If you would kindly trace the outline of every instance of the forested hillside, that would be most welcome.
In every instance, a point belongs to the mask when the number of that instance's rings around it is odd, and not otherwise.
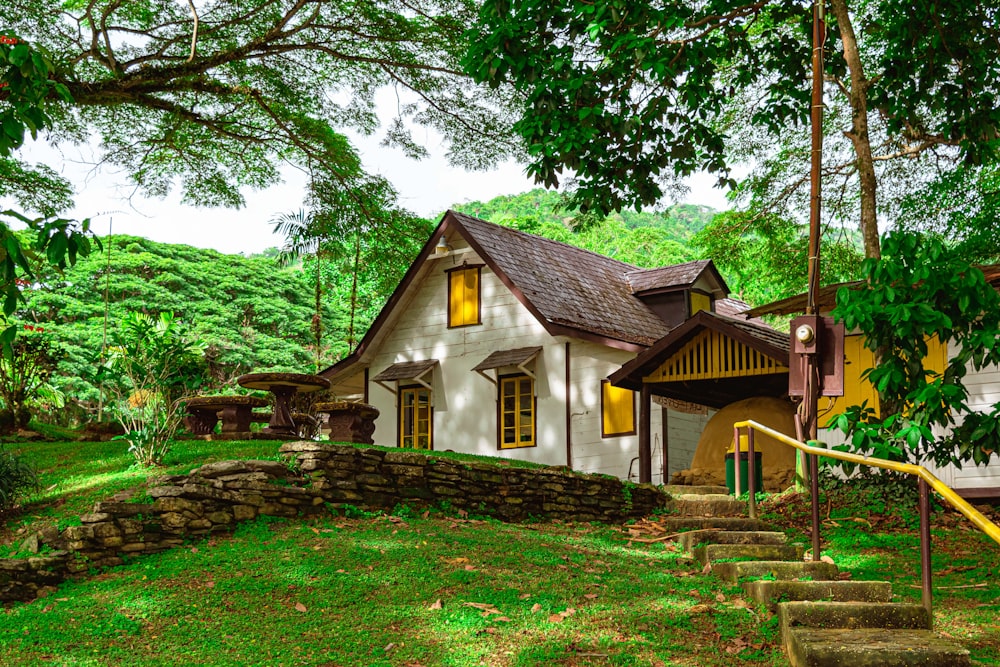
[[[772,215],[754,216],[737,212],[718,212],[706,206],[682,204],[657,212],[624,211],[602,220],[589,220],[577,230],[572,229],[575,213],[562,208],[565,199],[556,192],[537,189],[523,194],[497,197],[487,202],[472,202],[455,206],[456,210],[500,224],[577,246],[644,268],[652,268],[699,259],[712,259],[725,278],[733,295],[753,305],[759,305],[805,291],[807,283],[807,238],[805,228],[794,221]],[[825,234],[823,241],[823,283],[832,283],[856,278],[861,262],[860,236],[840,230]]]
[[[562,209],[563,197],[558,192],[536,189],[522,194],[497,197],[487,202],[472,202],[456,205],[454,209],[492,222],[563,242],[642,267],[650,268],[689,261],[697,258],[697,253],[689,244],[697,232],[705,227],[716,213],[709,207],[683,204],[672,207],[660,213],[624,211],[601,220],[589,220],[576,231],[571,227],[576,213]]]
[[[113,330],[129,310],[152,314],[170,311],[190,327],[193,338],[204,344],[211,383],[220,386],[237,375],[254,369],[311,370],[314,352],[309,347],[313,314],[312,285],[301,269],[280,267],[274,258],[225,255],[215,251],[161,243],[133,236],[116,236],[102,239],[103,251],[81,259],[63,275],[49,274],[23,292],[27,302],[18,315],[29,326],[41,326],[56,348],[59,361],[51,383],[76,402],[86,405],[99,399],[93,381],[107,328]],[[325,302],[322,315],[329,329],[327,339],[332,345],[343,327],[345,315],[334,301]],[[107,317],[105,321],[105,295],[107,299]]]

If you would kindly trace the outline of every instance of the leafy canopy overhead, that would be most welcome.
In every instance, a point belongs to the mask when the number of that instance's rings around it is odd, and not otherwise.
[[[413,126],[436,129],[449,140],[451,161],[467,167],[484,167],[516,150],[501,132],[507,126],[496,98],[476,88],[458,67],[461,34],[475,14],[472,0],[417,0],[399,3],[388,0],[252,0],[245,2],[69,1],[13,0],[4,6],[5,29],[47,56],[49,89],[41,106],[53,123],[49,138],[58,144],[100,141],[101,163],[119,168],[147,195],[162,196],[177,185],[188,203],[213,206],[242,206],[242,187],[261,188],[280,182],[280,166],[290,164],[309,174],[313,196],[324,200],[331,186],[348,195],[348,201],[359,216],[394,207],[395,192],[383,179],[366,173],[344,131],[372,134],[379,126],[374,100],[378,91],[390,86],[400,99],[383,140],[417,157],[427,152],[410,136]],[[0,178],[10,196],[22,197],[13,183],[32,185],[35,201],[19,201],[22,206],[66,208],[67,185],[54,171],[7,160],[0,164]],[[20,43],[12,49],[0,44],[0,57],[19,58]],[[0,109],[17,112],[13,97],[0,97]],[[38,181],[55,184],[50,197],[40,196]],[[33,131],[38,123],[23,113],[19,120]]]
[[[764,0],[760,2],[671,0],[651,4],[627,0],[485,0],[464,65],[475,78],[493,85],[512,84],[519,95],[520,111],[515,130],[526,140],[531,161],[529,169],[539,183],[554,187],[569,169],[577,180],[576,199],[581,208],[602,212],[655,203],[665,194],[665,181],[702,170],[716,174],[721,185],[734,186],[731,165],[740,159],[740,142],[753,141],[759,165],[774,166],[768,159],[790,134],[805,135],[810,106],[811,4],[796,0]],[[921,3],[830,0],[824,55],[827,99],[846,110],[826,132],[827,141],[847,146],[842,163],[824,165],[828,175],[840,175],[860,221],[868,256],[878,256],[877,189],[899,174],[876,167],[881,164],[907,165],[914,155],[934,155],[934,168],[949,170],[958,159],[974,165],[995,161],[1000,117],[1000,65],[995,56],[1000,30],[995,9],[975,2]],[[783,198],[805,187],[809,153],[800,148],[780,160],[800,167],[774,190]]]

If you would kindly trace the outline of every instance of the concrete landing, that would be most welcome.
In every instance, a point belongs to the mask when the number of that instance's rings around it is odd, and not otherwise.
[[[795,628],[790,631],[788,638],[789,661],[792,667],[828,667],[848,665],[854,667],[965,667],[971,665],[969,652],[954,642],[927,630],[883,629],[833,629]]]

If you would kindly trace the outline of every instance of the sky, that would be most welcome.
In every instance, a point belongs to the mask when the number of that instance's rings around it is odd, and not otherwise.
[[[262,191],[246,191],[246,207],[241,209],[199,208],[182,204],[177,193],[165,199],[147,199],[133,193],[126,174],[93,167],[95,156],[89,147],[62,146],[59,152],[40,141],[25,146],[21,155],[29,160],[45,162],[65,175],[77,187],[76,208],[66,215],[76,219],[91,218],[93,231],[99,235],[126,234],[146,237],[160,242],[186,244],[232,254],[251,254],[282,245],[283,237],[274,234],[270,220],[277,215],[297,212],[302,206],[305,178],[293,168],[284,170],[285,183]],[[519,164],[508,162],[489,172],[469,172],[446,164],[444,144],[428,145],[431,156],[418,161],[408,158],[398,150],[380,146],[377,138],[352,137],[368,171],[385,176],[398,189],[401,205],[423,217],[436,218],[452,205],[472,201],[486,201],[500,195],[518,194],[536,187]],[[683,203],[702,204],[721,210],[727,207],[723,192],[712,187],[713,177],[699,176],[689,181],[690,193]]]

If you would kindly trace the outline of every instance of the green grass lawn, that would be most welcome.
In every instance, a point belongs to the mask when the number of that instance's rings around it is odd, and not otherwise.
[[[400,508],[391,516],[358,512],[306,521],[262,519],[239,527],[232,537],[192,542],[171,552],[145,556],[77,582],[66,583],[45,598],[0,610],[0,665],[320,665],[350,667],[597,665],[783,665],[775,619],[744,601],[740,589],[718,582],[667,542],[645,544],[632,541],[622,527],[563,523],[510,524]],[[91,504],[143,482],[149,475],[184,472],[205,462],[230,458],[275,458],[278,442],[179,442],[167,468],[151,472],[129,469],[129,458],[121,443],[34,443],[19,446],[40,467],[44,488],[20,516],[7,519],[7,542],[19,543],[28,526],[68,524]],[[935,530],[938,627],[970,648],[979,665],[1000,664],[1000,585],[997,581],[1000,548],[942,513]],[[845,518],[824,527],[830,555],[857,578],[891,578],[898,599],[919,599],[915,531],[867,519],[874,528]],[[800,537],[805,503],[796,499],[770,515]]]

